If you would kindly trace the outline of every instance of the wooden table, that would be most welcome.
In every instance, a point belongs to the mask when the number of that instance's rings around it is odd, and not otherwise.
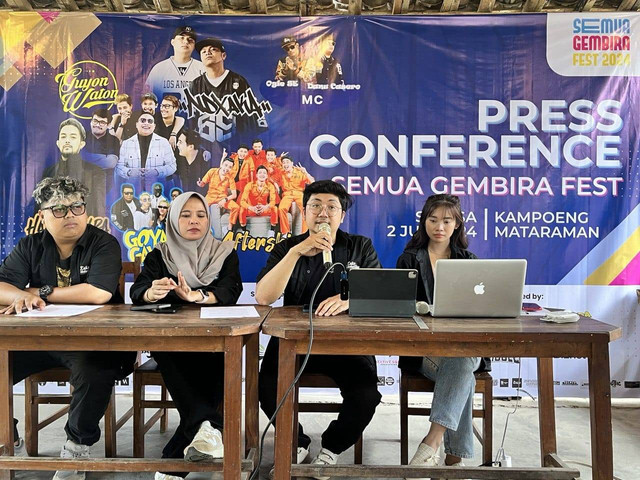
[[[260,317],[233,319],[200,319],[200,307],[186,306],[176,314],[154,314],[147,312],[132,312],[129,305],[107,305],[97,310],[78,316],[62,318],[27,318],[12,316],[0,316],[0,444],[3,454],[0,458],[0,480],[13,478],[11,470],[65,470],[131,472],[136,471],[223,471],[225,480],[238,480],[242,473],[253,470],[258,444],[258,393],[257,388],[259,337],[260,327],[271,308],[256,306]],[[57,457],[21,458],[13,457],[13,420],[11,351],[32,351],[36,350],[53,351],[149,351],[224,352],[224,422],[223,441],[225,448],[223,460],[199,463],[192,463],[170,459],[120,459],[61,460]],[[242,452],[241,417],[242,411],[242,349],[246,344],[245,453]]]
[[[621,337],[621,329],[590,318],[581,317],[577,324],[547,324],[534,317],[524,317],[513,319],[468,319],[420,317],[428,328],[420,329],[414,319],[357,318],[342,315],[330,318],[314,317],[314,333],[313,354],[326,354],[434,356],[484,356],[538,357],[538,378],[540,438],[542,468],[527,468],[463,467],[453,468],[390,466],[351,466],[341,465],[322,467],[306,465],[291,465],[292,456],[294,407],[293,396],[289,395],[277,417],[275,448],[275,479],[281,480],[314,474],[368,478],[416,478],[420,477],[537,479],[544,478],[572,478],[580,476],[578,470],[568,468],[557,455],[555,424],[552,358],[560,357],[586,357],[588,361],[593,480],[608,480],[613,478],[609,352],[609,342]],[[303,314],[300,307],[274,308],[263,326],[263,333],[280,338],[279,354],[278,399],[282,398],[294,377],[297,355],[305,354],[308,348],[309,333],[308,314]]]

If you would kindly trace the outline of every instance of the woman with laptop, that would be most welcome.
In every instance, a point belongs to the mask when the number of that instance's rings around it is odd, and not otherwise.
[[[439,466],[438,449],[444,440],[445,466],[462,466],[464,458],[473,458],[473,439],[472,412],[475,383],[474,371],[478,369],[482,359],[478,357],[459,358],[443,357],[401,357],[398,367],[422,374],[436,383],[430,418],[431,426],[411,460],[409,465],[430,466]],[[397,261],[396,268],[417,269],[419,273],[417,299],[433,305],[435,263],[440,259],[473,259],[478,258],[467,249],[468,245],[459,198],[453,195],[439,194],[430,196],[426,201],[421,213],[418,229]]]
[[[211,231],[211,221],[204,197],[196,192],[185,192],[172,201],[167,215],[166,228],[166,242],[160,243],[146,256],[143,269],[131,289],[131,298],[135,305],[164,303],[179,304],[235,304],[242,290],[238,257],[233,242],[222,242],[214,238]],[[157,363],[165,383],[180,414],[180,423],[176,431],[163,450],[162,458],[183,458],[189,462],[223,457],[222,430],[222,417],[219,408],[223,395],[224,353],[172,352],[152,352],[152,356]],[[157,472],[154,480],[182,480],[188,473],[166,474]],[[205,374],[199,366],[206,365]]]

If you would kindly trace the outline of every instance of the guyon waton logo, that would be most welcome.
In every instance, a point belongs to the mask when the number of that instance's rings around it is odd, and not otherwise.
[[[89,60],[73,63],[66,71],[55,76],[55,80],[58,85],[59,95],[62,104],[63,110],[78,118],[91,119],[91,111],[98,106],[108,109],[114,104],[118,91],[116,79],[111,70],[101,63]]]

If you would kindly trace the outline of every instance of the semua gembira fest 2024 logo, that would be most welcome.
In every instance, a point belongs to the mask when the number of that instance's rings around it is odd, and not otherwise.
[[[55,80],[58,85],[59,96],[62,104],[63,110],[78,118],[85,119],[90,119],[92,110],[99,106],[108,109],[114,104],[118,91],[117,81],[111,70],[101,63],[89,60],[73,63],[66,71],[55,76]]]

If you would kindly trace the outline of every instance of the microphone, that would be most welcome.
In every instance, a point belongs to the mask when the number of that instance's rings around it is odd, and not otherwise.
[[[323,263],[324,267],[328,269],[332,264],[332,255],[331,251],[323,250],[322,253],[323,259]],[[326,232],[331,234],[331,226],[327,223],[323,223],[319,225],[318,230],[321,232]]]

